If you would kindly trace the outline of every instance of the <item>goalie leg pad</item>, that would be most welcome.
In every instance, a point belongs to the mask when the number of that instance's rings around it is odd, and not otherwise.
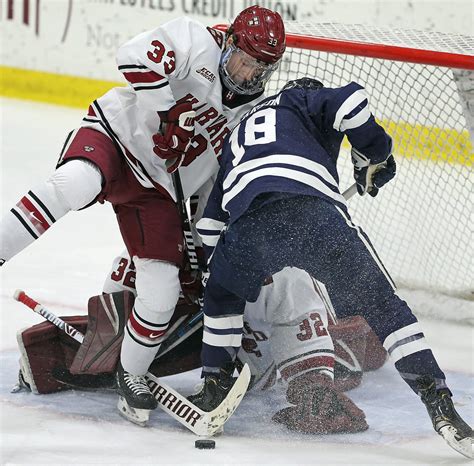
[[[371,329],[367,335],[365,357],[363,367],[363,371],[368,371],[375,370],[381,367],[385,362],[388,356],[387,352],[376,335]]]
[[[128,291],[116,292],[118,293],[104,294],[90,298],[88,305],[88,319],[87,330],[84,340],[76,354],[70,368],[71,374],[99,374],[115,372],[118,363],[125,325],[132,308],[134,300],[134,294]]]
[[[42,322],[18,333],[17,339],[21,355],[20,365],[21,371],[32,392],[36,394],[45,394],[70,389],[68,385],[57,380],[54,374],[56,370],[67,370],[79,346],[78,342],[74,340],[50,322]],[[86,316],[61,317],[62,319],[83,333],[86,327]]]
[[[312,372],[292,380],[289,384],[287,394],[287,400],[296,406],[283,408],[273,416],[272,421],[285,425],[290,430],[302,433],[313,434],[352,433],[368,430],[364,412],[360,409],[344,394],[336,390],[332,381],[329,377]]]
[[[360,385],[362,378],[366,354],[366,344],[367,336],[370,332],[370,328],[365,319],[359,316],[355,316],[338,320],[337,324],[331,325],[328,328],[334,343],[335,359],[334,376],[334,380],[337,390],[342,391],[350,390]]]

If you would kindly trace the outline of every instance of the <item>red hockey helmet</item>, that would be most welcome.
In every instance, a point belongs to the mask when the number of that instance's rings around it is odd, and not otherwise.
[[[252,6],[240,12],[227,32],[227,39],[231,39],[221,58],[220,69],[221,75],[225,85],[231,90],[240,94],[253,94],[263,91],[265,85],[271,75],[277,68],[286,47],[285,42],[285,33],[283,21],[279,14],[268,9],[257,6]]]
[[[229,31],[233,38],[236,46],[254,58],[267,63],[277,63],[281,58],[286,48],[285,39],[285,30],[283,21],[281,17],[277,12],[255,5],[247,8],[240,13],[235,19]]]

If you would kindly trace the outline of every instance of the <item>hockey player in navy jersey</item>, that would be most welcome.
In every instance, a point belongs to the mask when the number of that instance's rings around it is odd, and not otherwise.
[[[395,294],[395,286],[363,230],[352,222],[345,200],[340,191],[336,164],[343,138],[347,136],[352,148],[351,152],[358,192],[375,196],[381,187],[395,176],[396,169],[390,137],[376,121],[369,108],[365,90],[355,82],[336,89],[325,88],[316,80],[305,78],[288,83],[280,93],[255,106],[232,132],[223,150],[220,171],[203,216],[197,226],[210,259],[210,273],[204,297],[204,325],[202,358],[204,382],[202,389],[190,400],[209,411],[223,398],[231,386],[235,355],[238,351],[242,326],[238,316],[243,313],[245,301],[255,301],[266,278],[288,266],[301,268],[325,284],[338,316],[363,315],[390,355],[403,380],[420,396],[427,409],[435,429],[455,449],[465,456],[472,457],[472,430],[460,417],[454,408],[444,374],[438,365],[416,318],[406,303]],[[296,410],[309,399],[301,389],[293,399]],[[312,402],[316,410],[317,400],[314,396]]]

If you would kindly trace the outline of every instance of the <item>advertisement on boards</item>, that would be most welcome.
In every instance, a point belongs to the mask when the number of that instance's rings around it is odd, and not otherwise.
[[[404,27],[462,33],[472,28],[472,19],[466,11],[470,2],[435,2],[416,0],[384,1],[380,0],[351,1],[333,0],[171,0],[3,0],[0,9],[1,38],[3,44],[1,65],[10,67],[105,80],[118,80],[119,76],[115,68],[115,54],[118,47],[127,40],[143,31],[154,28],[167,21],[183,15],[190,16],[206,25],[227,24],[244,8],[256,4],[279,12],[285,21],[306,21],[371,24],[383,27]]]

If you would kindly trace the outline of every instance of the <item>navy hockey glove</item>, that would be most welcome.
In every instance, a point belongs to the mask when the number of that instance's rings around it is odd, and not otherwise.
[[[152,136],[155,146],[153,150],[159,157],[166,160],[167,171],[171,173],[178,169],[181,165],[187,166],[196,156],[186,159],[186,152],[190,147],[192,138],[194,137],[194,121],[196,112],[192,108],[190,101],[186,101],[175,104],[166,112],[158,112],[162,123],[161,132]]]
[[[391,154],[384,163],[380,164],[382,166],[378,169],[376,169],[372,177],[372,181],[373,189],[369,194],[375,197],[381,187],[382,187],[392,179],[396,176],[396,163],[394,158],[392,154]]]
[[[396,163],[392,154],[383,162],[376,164],[371,164],[370,159],[353,147],[351,153],[352,160],[354,167],[354,176],[357,186],[358,193],[362,196],[368,192],[374,198],[378,193],[379,189],[394,177],[396,173]]]

